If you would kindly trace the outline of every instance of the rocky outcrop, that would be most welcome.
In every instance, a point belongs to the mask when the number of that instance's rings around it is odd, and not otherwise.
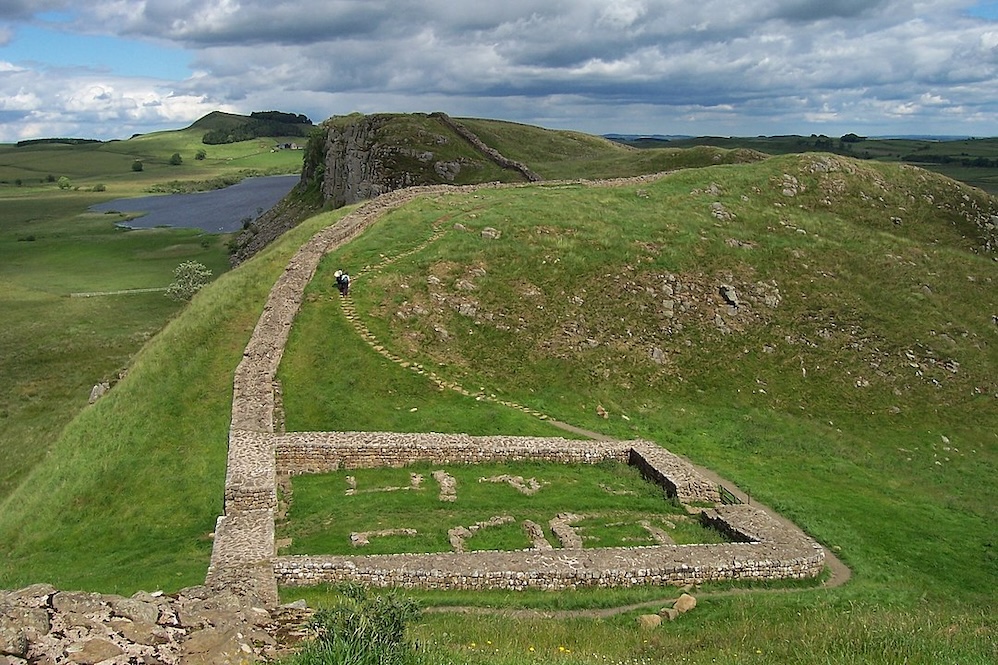
[[[480,168],[483,162],[491,162],[505,169],[517,172],[517,177],[533,182],[541,178],[521,163],[508,159],[482,141],[469,130],[444,114],[433,114],[434,122],[422,115],[400,116],[386,113],[366,116],[359,115],[346,121],[329,122],[324,125],[325,135],[312,138],[322,144],[309,146],[303,171],[303,184],[319,183],[324,205],[336,208],[374,198],[384,193],[418,185],[454,184],[463,172]],[[455,151],[454,146],[466,142],[474,149],[465,148]],[[476,179],[465,176],[460,179],[467,183]],[[411,125],[402,122],[414,120]]]
[[[93,665],[97,663],[158,663],[164,665],[179,663],[218,665],[269,660],[285,654],[286,648],[279,645],[276,636],[284,636],[284,642],[295,643],[294,633],[299,635],[308,611],[285,608],[266,610],[253,598],[194,586],[173,595],[140,592],[130,597],[97,593],[60,591],[49,585],[39,584],[16,591],[0,591],[0,665],[25,665],[33,663]]]

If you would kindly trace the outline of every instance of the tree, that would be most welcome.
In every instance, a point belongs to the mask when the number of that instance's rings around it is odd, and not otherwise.
[[[178,153],[174,153],[171,157],[169,161],[170,165],[177,166],[182,165],[182,156]]]
[[[141,160],[136,160],[132,163],[131,170],[134,172],[139,172],[143,171],[144,166]]]
[[[188,261],[180,264],[174,271],[175,281],[167,287],[166,295],[176,301],[188,301],[205,285],[209,282],[213,272],[202,264],[195,261]]]
[[[203,149],[199,149],[196,153],[195,159],[199,161],[205,160],[207,154],[205,150]]]
[[[68,190],[72,188],[72,183],[70,179],[65,176],[61,176],[58,180],[58,185],[59,189],[64,190]]]

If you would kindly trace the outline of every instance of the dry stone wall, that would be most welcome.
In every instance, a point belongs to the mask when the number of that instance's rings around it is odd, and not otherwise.
[[[765,541],[702,545],[670,545],[629,548],[531,550],[515,552],[478,552],[352,556],[280,556],[275,559],[274,570],[280,584],[294,586],[350,581],[378,587],[480,590],[492,589],[521,590],[553,590],[592,587],[628,587],[644,585],[683,585],[725,580],[811,579],[821,573],[824,563],[824,555],[819,545],[785,527],[761,510],[750,506],[736,506],[718,513],[712,518],[735,528],[758,529],[771,538]]]
[[[350,580],[378,586],[483,589],[559,589],[589,586],[631,586],[641,584],[682,584],[725,579],[764,579],[814,577],[823,567],[823,550],[797,529],[752,506],[721,507],[717,487],[700,476],[690,464],[649,441],[584,441],[559,438],[344,432],[275,433],[275,377],[295,315],[323,254],[353,239],[384,213],[419,196],[457,190],[451,186],[432,186],[395,191],[373,200],[317,234],[299,249],[275,284],[235,373],[223,515],[217,521],[206,587],[260,599],[266,605],[277,605],[277,584],[297,585]],[[529,459],[561,463],[593,463],[611,459],[636,465],[646,477],[685,504],[708,504],[704,519],[741,542],[718,545],[664,545],[652,547],[591,549],[567,548],[524,551],[329,557],[276,556],[274,525],[278,476],[322,472],[336,469],[402,466],[415,462],[474,463]],[[499,185],[465,186],[466,190]]]

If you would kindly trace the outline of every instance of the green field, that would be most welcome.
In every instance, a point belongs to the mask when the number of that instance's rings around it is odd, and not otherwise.
[[[493,402],[448,392],[382,357],[356,337],[332,292],[332,271],[344,265],[356,276],[352,297],[362,321],[393,352],[472,390],[529,406],[566,422],[611,436],[651,439],[720,473],[793,520],[854,570],[849,584],[832,590],[800,585],[702,588],[695,611],[653,632],[636,628],[636,609],[603,616],[594,610],[676,596],[672,588],[524,594],[413,593],[426,606],[476,605],[499,613],[426,613],[414,631],[444,663],[993,663],[998,657],[994,504],[998,501],[998,365],[994,254],[980,250],[998,202],[978,191],[912,167],[808,154],[682,170],[653,183],[606,188],[562,184],[429,197],[402,207],[323,261],[305,299],[280,370],[288,429],[355,429],[557,435],[553,426]],[[225,269],[220,240],[183,232],[124,232],[81,212],[97,194],[40,184],[30,197],[21,183],[0,190],[21,212],[0,230],[7,310],[19,314],[3,332],[3,377],[16,377],[2,407],[0,518],[0,588],[45,581],[64,587],[124,593],[160,588],[170,591],[204,580],[215,517],[221,513],[232,375],[273,282],[304,240],[348,211],[326,212],[308,220],[239,268],[224,273],[181,310],[161,296],[119,300],[67,298],[74,291],[166,285],[172,265],[189,256]],[[586,158],[581,138],[551,148],[565,158],[535,167],[548,173],[627,173],[623,147]],[[89,385],[127,365],[127,375],[97,404],[84,408]],[[284,598],[327,602],[336,591],[285,589]],[[671,151],[637,155],[655,165],[703,157]],[[533,149],[504,134],[508,156],[525,161]],[[736,289],[740,303],[732,314],[721,295],[724,284]],[[488,226],[503,230],[499,241],[486,242],[478,231]],[[568,614],[518,615],[521,608]],[[482,506],[482,518],[502,511]]]
[[[447,529],[486,523],[498,517],[504,522],[477,530],[467,543],[468,550],[525,550],[533,546],[522,526],[529,520],[541,526],[548,544],[561,546],[548,523],[562,512],[580,515],[573,525],[587,547],[649,546],[658,544],[650,529],[642,527],[643,521],[667,534],[677,544],[726,542],[720,533],[689,517],[682,505],[666,500],[660,487],[644,480],[637,469],[621,464],[581,465],[511,464],[495,465],[416,465],[402,469],[363,469],[294,478],[290,514],[276,537],[292,539],[287,554],[379,554],[444,552],[452,550]],[[432,474],[439,469],[456,479],[456,501],[440,501]],[[360,550],[352,544],[351,533],[392,530],[396,533],[375,537]],[[513,483],[501,480],[510,476],[517,478],[526,491],[518,490]],[[332,501],[336,507],[330,520]]]

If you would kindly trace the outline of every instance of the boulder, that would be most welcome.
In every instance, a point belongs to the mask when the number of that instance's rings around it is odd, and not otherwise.
[[[12,627],[0,627],[0,656],[11,656],[19,658],[26,658],[28,649],[28,640],[23,629]]]
[[[157,623],[160,613],[159,608],[156,604],[130,598],[112,597],[109,603],[114,615],[128,619],[134,622],[153,624]]]
[[[679,615],[679,611],[673,608],[662,608],[658,613],[662,618],[670,621],[674,621]]]
[[[83,615],[100,613],[106,609],[104,598],[101,594],[82,592],[58,592],[52,598],[52,606],[58,612],[79,614]]]
[[[51,628],[48,612],[42,608],[16,606],[0,607],[0,628],[22,628],[32,636],[43,636],[49,633]]]
[[[695,608],[697,603],[696,598],[690,594],[684,593],[677,600],[674,604],[673,607],[678,613],[683,614]]]
[[[117,645],[105,639],[96,638],[71,646],[67,651],[69,661],[81,665],[95,665],[100,662],[114,658],[124,653],[123,649]]]
[[[647,614],[645,615],[641,615],[637,617],[637,623],[639,627],[644,630],[650,630],[659,627],[662,622],[662,617],[657,614]]]
[[[727,284],[722,284],[719,289],[720,294],[729,305],[737,308],[740,304],[737,292],[734,286]]]

